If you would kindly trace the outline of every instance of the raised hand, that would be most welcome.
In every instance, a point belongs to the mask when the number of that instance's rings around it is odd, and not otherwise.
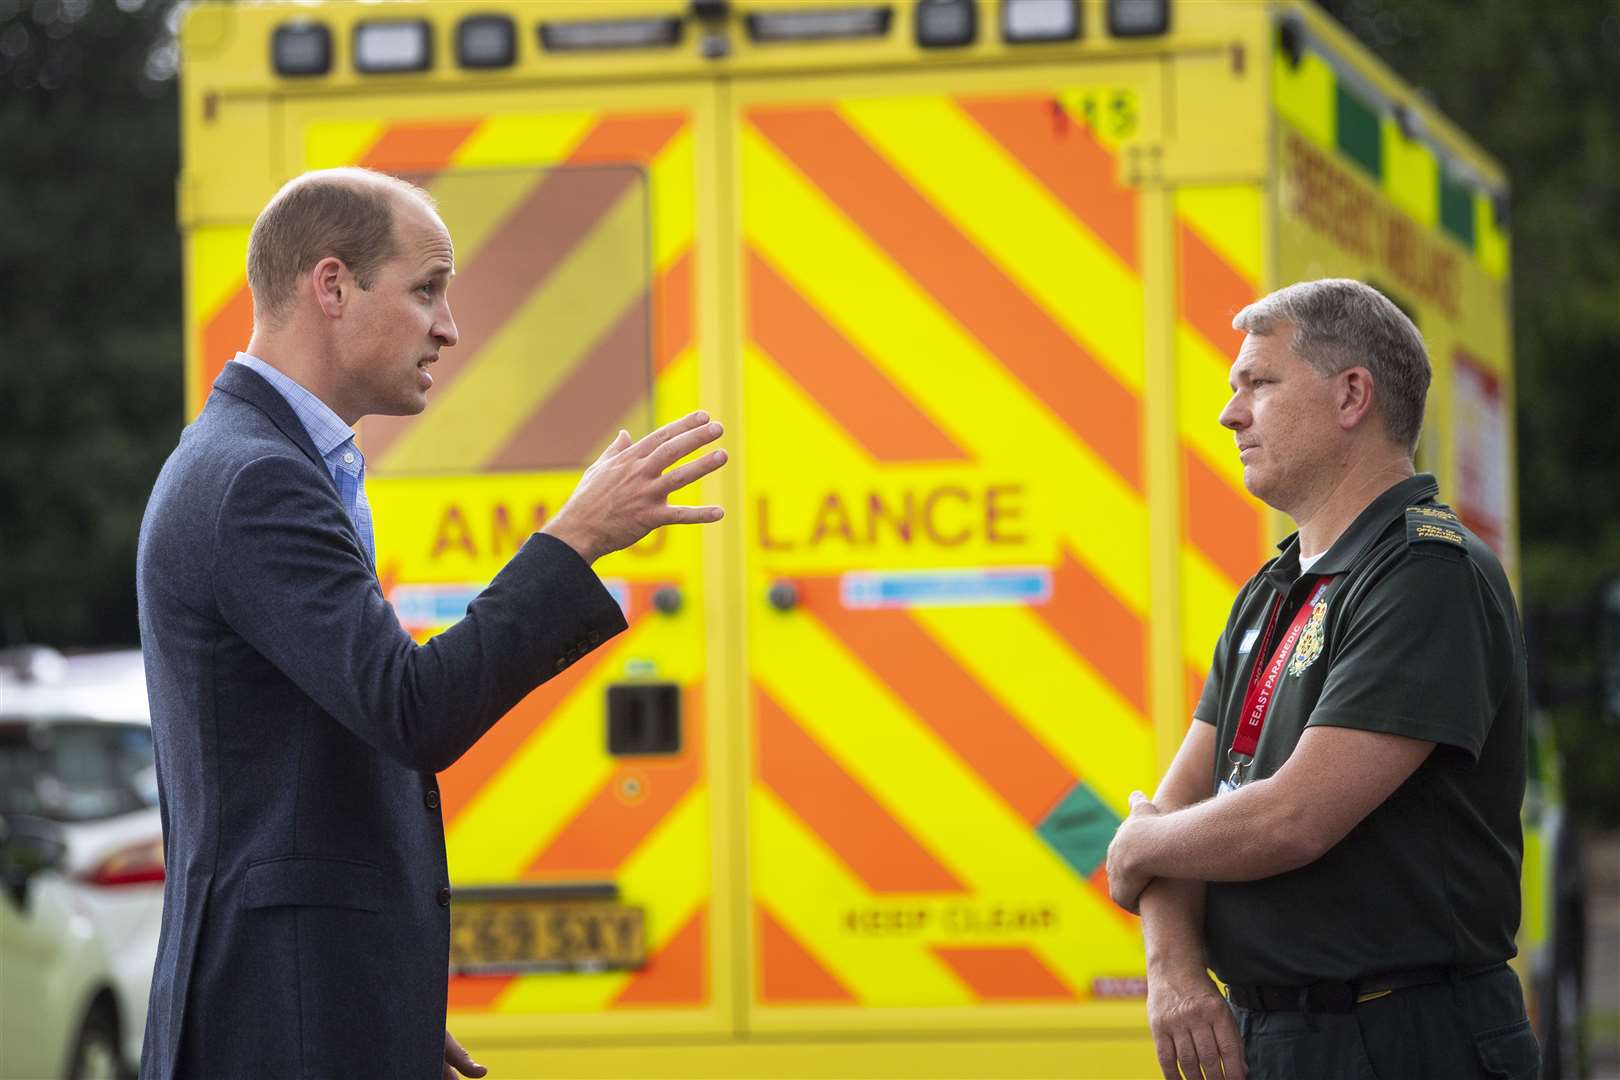
[[[669,524],[712,523],[724,517],[719,506],[672,506],[667,501],[670,495],[720,468],[727,460],[726,451],[717,449],[671,470],[673,464],[722,435],[723,427],[700,410],[661,427],[634,443],[623,430],[585,472],[571,497],[542,530],[569,544],[590,564],[605,555],[634,544],[655,529]]]

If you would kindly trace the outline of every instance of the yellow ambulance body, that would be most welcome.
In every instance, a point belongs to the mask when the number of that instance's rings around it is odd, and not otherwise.
[[[902,0],[428,2],[200,4],[182,35],[188,410],[250,333],[244,254],[251,220],[280,183],[304,170],[356,163],[406,176],[431,191],[455,239],[458,346],[443,353],[426,413],[361,423],[382,583],[408,629],[423,638],[450,624],[622,426],[637,432],[701,406],[726,422],[733,464],[688,497],[728,508],[720,526],[669,530],[597,566],[625,608],[631,629],[541,687],[440,779],[455,903],[450,1027],[500,1076],[1154,1076],[1139,924],[1108,901],[1102,854],[1134,788],[1151,789],[1179,742],[1232,598],[1287,525],[1245,493],[1230,434],[1218,426],[1241,305],[1295,279],[1346,274],[1376,283],[1414,316],[1436,367],[1420,466],[1438,473],[1444,497],[1513,564],[1516,532],[1505,179],[1495,164],[1321,13],[1300,3]],[[1526,931],[1541,934],[1533,888]]]

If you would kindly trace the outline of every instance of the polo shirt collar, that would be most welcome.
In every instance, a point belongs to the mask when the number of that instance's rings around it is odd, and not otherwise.
[[[1419,473],[1392,486],[1369,504],[1312,568],[1310,573],[1313,577],[1339,574],[1347,569],[1381,536],[1392,521],[1403,515],[1406,508],[1417,503],[1433,500],[1438,493],[1438,484],[1433,474]],[[1299,552],[1298,533],[1294,532],[1277,544],[1281,554],[1266,574],[1284,592],[1299,576]]]

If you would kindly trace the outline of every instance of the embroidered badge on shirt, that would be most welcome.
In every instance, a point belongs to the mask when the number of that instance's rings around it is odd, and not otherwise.
[[[1405,512],[1407,528],[1407,537],[1409,544],[1424,542],[1439,542],[1465,548],[1467,543],[1459,520],[1453,511],[1446,507],[1425,505],[1406,508]]]
[[[1325,619],[1327,608],[1326,598],[1317,601],[1292,655],[1287,670],[1289,675],[1299,677],[1318,657],[1323,649]]]

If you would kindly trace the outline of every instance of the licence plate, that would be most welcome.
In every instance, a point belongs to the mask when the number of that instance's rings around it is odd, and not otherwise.
[[[456,974],[502,974],[550,971],[591,971],[641,968],[645,963],[644,910],[611,902],[565,902],[537,899],[457,899],[451,909],[450,968]]]

